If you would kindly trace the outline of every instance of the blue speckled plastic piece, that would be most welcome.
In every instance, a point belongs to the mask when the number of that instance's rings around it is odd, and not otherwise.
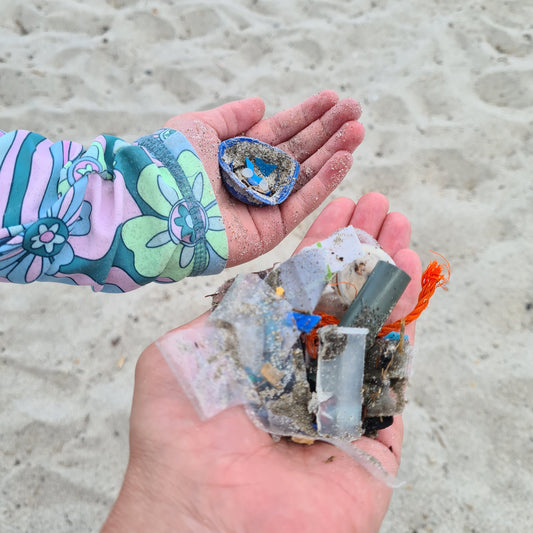
[[[283,202],[291,193],[296,181],[299,171],[299,163],[281,150],[256,139],[245,137],[235,137],[222,142],[219,147],[218,156],[222,179],[228,191],[236,198],[246,204],[257,206],[277,205]],[[226,149],[240,142],[258,144],[266,146],[270,149],[281,153],[286,157],[292,160],[294,164],[294,172],[289,176],[284,176],[284,185],[275,190],[273,194],[268,195],[256,190],[242,182],[235,174],[232,170],[231,163],[224,162],[223,157]],[[266,164],[262,159],[261,164]],[[253,152],[249,155],[253,158]]]

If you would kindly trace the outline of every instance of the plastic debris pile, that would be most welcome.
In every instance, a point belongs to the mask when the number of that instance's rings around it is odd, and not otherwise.
[[[327,239],[307,248],[267,272],[240,275],[222,288],[215,298],[216,306],[201,330],[187,329],[168,334],[159,341],[161,351],[201,417],[207,419],[232,406],[244,405],[250,418],[257,426],[275,437],[290,437],[296,442],[311,443],[315,440],[330,442],[348,453],[384,482],[395,486],[396,481],[377,461],[350,443],[364,435],[374,436],[377,430],[392,424],[393,415],[400,413],[405,405],[405,390],[413,351],[404,332],[378,337],[379,332],[410,280],[409,276],[396,267],[374,239],[360,230],[348,226]],[[321,327],[325,314],[333,323]]]

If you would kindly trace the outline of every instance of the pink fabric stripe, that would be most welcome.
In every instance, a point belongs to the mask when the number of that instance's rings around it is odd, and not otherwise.
[[[109,272],[106,282],[117,285],[124,291],[132,291],[140,286],[123,270],[116,267],[112,267]],[[60,277],[65,277],[73,279],[77,284],[87,286],[87,285],[92,286],[95,291],[101,291],[103,287],[102,285],[96,284],[92,278],[85,274],[78,273],[74,274],[63,274],[59,272],[53,277],[62,278]]]
[[[17,156],[24,139],[28,136],[29,132],[25,131],[19,131],[16,135],[13,144],[7,153],[0,171],[0,213],[5,213],[11,185]]]
[[[26,223],[34,221],[39,218],[38,211],[51,176],[53,165],[53,159],[50,151],[51,141],[46,139],[38,144],[32,158],[32,164],[30,176],[28,183],[28,192],[25,196],[21,211],[21,223]]]
[[[58,272],[53,276],[56,278],[70,278],[75,281],[78,285],[89,286],[94,285],[94,280],[87,275],[82,273],[66,274]],[[101,286],[98,285],[96,290],[101,290]]]
[[[70,160],[71,156],[70,152],[71,150],[71,143],[67,141],[62,141],[63,149],[63,166]]]
[[[73,248],[76,255],[88,259],[98,259],[107,253],[115,234],[116,228],[122,223],[130,219],[142,215],[141,211],[127,190],[122,174],[115,169],[115,180],[102,180],[98,175],[90,175],[84,199],[90,203],[92,208],[90,217],[91,223],[91,229],[89,234],[85,236],[70,236],[69,241]]]
[[[112,267],[109,272],[107,282],[118,286],[124,291],[130,291],[135,289],[139,287],[139,285],[123,270],[117,267]]]
[[[81,153],[84,152],[84,147],[80,143],[67,141],[62,141],[63,147],[63,166],[68,162],[80,156]]]
[[[63,199],[59,212],[57,213],[57,217],[61,219],[66,223],[70,222],[69,221],[64,219],[64,217],[72,202],[72,198],[74,194],[74,191],[72,187],[64,194],[62,201]]]
[[[43,267],[42,263],[43,261],[42,257],[38,256],[35,256],[30,266],[30,267],[26,273],[26,283],[30,283],[36,280],[39,275],[41,275]]]

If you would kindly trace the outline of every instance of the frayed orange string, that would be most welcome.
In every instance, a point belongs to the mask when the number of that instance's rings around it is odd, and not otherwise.
[[[396,321],[394,323],[383,326],[378,335],[383,336],[391,332],[400,330],[402,326],[402,321],[407,325],[416,320],[427,307],[430,299],[439,287],[447,291],[446,284],[450,280],[451,271],[450,264],[441,254],[431,251],[440,257],[444,260],[444,264],[440,264],[437,260],[432,261],[425,270],[422,276],[421,281],[422,287],[418,297],[418,302],[412,311],[403,318]]]
[[[305,335],[305,346],[306,352],[311,358],[316,359],[318,351],[318,335],[317,330],[322,327],[328,325],[335,324],[339,324],[339,319],[335,316],[324,313],[315,313],[322,317],[319,322],[312,331]]]

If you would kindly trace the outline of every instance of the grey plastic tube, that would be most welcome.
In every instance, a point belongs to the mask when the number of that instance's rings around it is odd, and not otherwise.
[[[367,280],[339,322],[340,327],[366,327],[369,331],[366,341],[367,348],[373,344],[377,335],[406,288],[411,278],[401,269],[385,261],[379,261],[369,276]]]

